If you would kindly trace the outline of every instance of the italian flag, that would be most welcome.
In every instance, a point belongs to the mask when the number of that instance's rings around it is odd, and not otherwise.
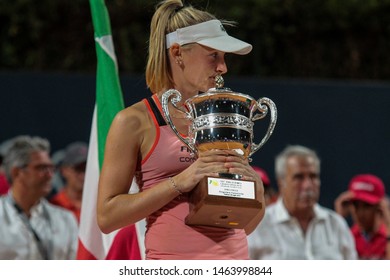
[[[139,236],[143,236],[141,227],[142,223],[131,225],[116,231],[109,234],[103,234],[100,230],[97,224],[96,213],[96,208],[99,174],[102,167],[106,137],[112,121],[117,113],[124,108],[123,98],[119,79],[117,63],[111,32],[110,20],[107,9],[103,0],[90,0],[91,9],[94,29],[97,58],[96,99],[92,122],[86,171],[83,194],[79,231],[79,246],[77,255],[77,259],[133,259],[138,260],[143,259],[143,239]],[[135,184],[129,187],[129,191],[138,191]]]

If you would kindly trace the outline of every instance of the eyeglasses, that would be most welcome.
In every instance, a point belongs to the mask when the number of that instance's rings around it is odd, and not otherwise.
[[[53,173],[56,171],[56,167],[54,165],[50,164],[37,164],[39,165],[34,165],[30,167],[38,172],[42,173],[46,172]],[[29,165],[25,166],[22,168],[27,168],[28,166]]]

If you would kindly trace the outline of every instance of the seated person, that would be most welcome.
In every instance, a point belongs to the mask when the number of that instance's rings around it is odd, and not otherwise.
[[[335,201],[335,210],[346,218],[351,216],[353,224],[351,229],[355,242],[359,259],[386,259],[386,248],[388,240],[390,225],[390,211],[386,200],[384,182],[378,177],[371,174],[361,174],[353,177],[350,181],[348,191],[341,193]]]
[[[320,192],[320,160],[315,151],[302,146],[289,146],[278,155],[275,162],[275,172],[280,194],[277,201],[266,208],[264,219],[248,237],[249,252],[251,259],[357,259],[353,237],[345,220],[335,212],[318,204]]]

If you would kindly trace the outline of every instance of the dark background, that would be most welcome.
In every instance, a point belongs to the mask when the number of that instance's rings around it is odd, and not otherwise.
[[[322,161],[322,185],[320,202],[333,209],[333,201],[339,193],[345,190],[351,177],[359,173],[373,173],[382,178],[387,186],[390,186],[390,131],[388,121],[390,117],[390,83],[349,81],[234,78],[227,75],[224,85],[235,91],[250,95],[255,98],[270,97],[278,107],[278,119],[274,133],[266,144],[253,157],[253,164],[263,167],[269,174],[274,184],[274,157],[288,144],[299,144],[307,146],[317,151]],[[91,74],[52,74],[24,72],[9,73],[0,73],[0,142],[20,134],[38,135],[49,139],[52,144],[53,151],[61,149],[71,142],[78,140],[89,141],[93,109],[95,102],[95,76]],[[121,80],[126,107],[149,95],[142,75],[123,75]],[[255,121],[255,142],[259,143],[265,132],[269,119]]]
[[[237,27],[225,27],[230,34],[253,44],[253,50],[249,56],[233,56],[229,58],[229,72],[237,76],[254,76],[261,79],[268,77],[389,80],[390,74],[390,0],[309,0],[183,0],[185,4],[209,11],[219,18],[236,21]],[[90,8],[88,0],[39,0],[39,2],[22,0],[0,0],[0,70],[24,70],[46,72],[84,72],[95,73],[96,61]],[[144,72],[150,21],[156,4],[161,0],[105,0],[109,12],[120,73],[132,73],[139,74]]]
[[[390,147],[389,111],[390,99],[390,0],[338,0],[189,0],[184,2],[209,11],[222,19],[233,20],[238,23],[237,28],[227,28],[228,33],[253,44],[253,51],[247,56],[227,56],[229,71],[225,78],[225,86],[257,98],[267,96],[277,104],[279,117],[274,133],[264,147],[253,156],[254,163],[266,169],[275,185],[273,170],[274,157],[288,144],[301,144],[317,150],[322,160],[322,194],[320,203],[332,208],[334,198],[345,189],[350,178],[357,173],[371,172],[383,178],[386,185],[390,188]],[[42,0],[38,2],[22,0],[0,0],[0,142],[20,134],[40,135],[50,139],[54,151],[64,148],[70,142],[80,140],[88,142],[95,99],[95,84],[96,58],[89,0]],[[106,3],[111,20],[112,32],[126,107],[150,94],[146,89],[143,75],[146,61],[150,19],[159,0],[107,0]],[[267,119],[255,122],[255,138],[258,143],[263,136],[268,123]]]

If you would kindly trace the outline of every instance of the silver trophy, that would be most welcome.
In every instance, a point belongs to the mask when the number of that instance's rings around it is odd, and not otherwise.
[[[199,152],[215,149],[230,149],[249,159],[257,151],[264,145],[272,134],[277,120],[277,107],[271,99],[264,97],[257,100],[248,95],[235,92],[228,88],[223,87],[224,82],[222,76],[216,76],[216,87],[210,89],[206,92],[193,97],[185,101],[183,106],[178,105],[182,98],[180,92],[174,89],[167,90],[162,96],[162,107],[165,118],[177,137],[197,156]],[[190,213],[185,220],[188,225],[207,225],[231,228],[243,228],[258,212],[263,206],[256,199],[256,182],[241,180],[240,174],[220,173],[217,178],[206,177],[189,195],[190,207]],[[188,136],[183,136],[177,129],[172,120],[169,111],[169,102],[176,109],[182,112],[189,121]],[[270,119],[267,131],[259,144],[254,143],[254,137],[253,128],[254,122],[265,118],[270,111]]]

